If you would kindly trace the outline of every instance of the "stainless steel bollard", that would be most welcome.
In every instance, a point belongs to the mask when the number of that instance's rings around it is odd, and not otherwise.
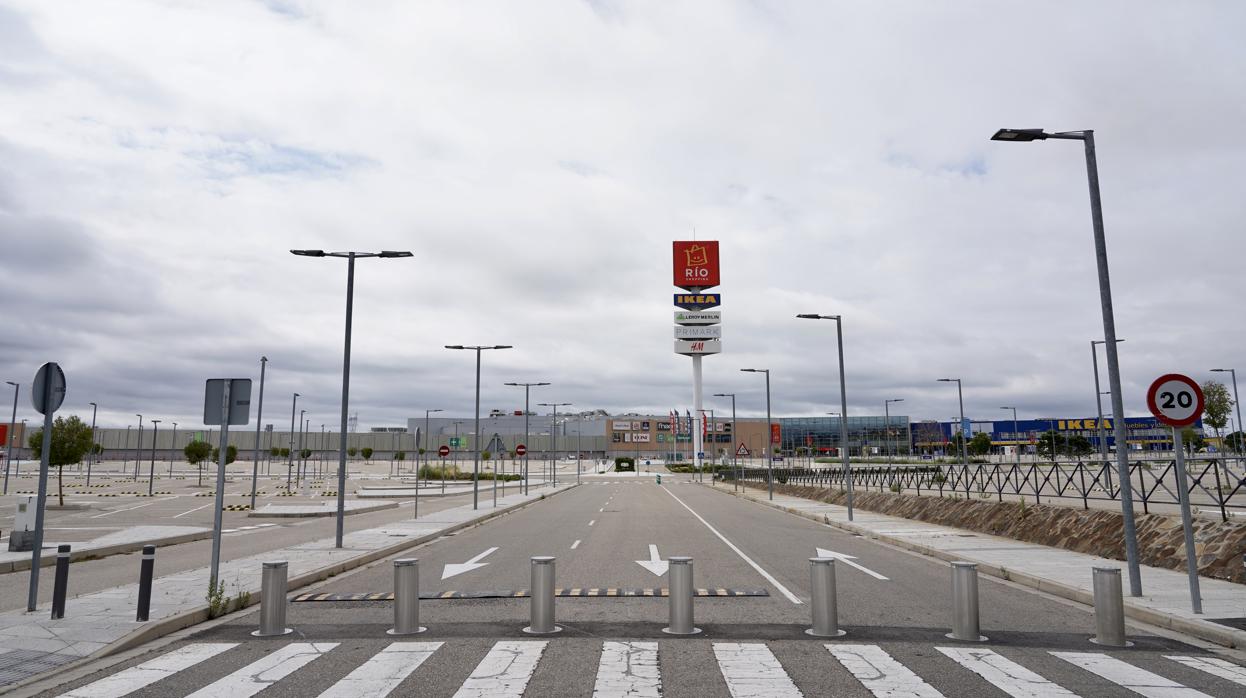
[[[821,637],[841,637],[847,633],[838,627],[836,582],[834,558],[810,558],[811,568],[811,601],[812,627],[804,631],[809,635]]]
[[[531,560],[531,615],[530,626],[523,628],[524,633],[537,634],[550,634],[559,632],[563,629],[555,624],[554,601],[555,558],[548,556],[533,556]]]
[[[945,636],[951,639],[976,642],[985,641],[989,638],[980,634],[977,574],[976,563],[952,562],[952,585],[953,611],[952,632]]]
[[[1096,637],[1091,639],[1092,643],[1112,647],[1128,647],[1134,644],[1126,639],[1125,632],[1122,586],[1120,569],[1113,567],[1094,567],[1092,575],[1096,630]]]
[[[285,560],[278,562],[264,562],[262,570],[260,628],[250,634],[257,637],[278,636],[292,633],[292,629],[285,627],[286,619],[286,603],[288,564]]]
[[[386,632],[390,635],[406,635],[422,633],[428,629],[419,625],[419,574],[418,559],[399,559],[394,561],[394,627]]]
[[[679,635],[689,635],[701,633],[701,629],[694,627],[693,606],[693,561],[691,557],[681,556],[671,556],[669,560],[668,576],[669,582],[669,626],[662,629],[664,633]]]

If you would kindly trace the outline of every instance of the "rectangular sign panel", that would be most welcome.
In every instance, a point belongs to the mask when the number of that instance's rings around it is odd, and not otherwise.
[[[613,430],[618,431],[627,431],[631,429],[631,421],[613,421],[612,424]]]
[[[719,273],[719,254],[718,241],[674,241],[673,246],[673,282],[675,286],[687,289],[709,288],[720,284]]]
[[[771,444],[781,444],[781,424],[775,423],[771,423]]]
[[[674,349],[676,353],[684,355],[701,355],[721,353],[721,340],[699,340],[693,341],[679,340],[675,340],[674,345]]]
[[[715,325],[721,323],[721,315],[720,311],[705,311],[701,312],[679,311],[674,312],[674,323],[681,325]]]
[[[720,339],[722,335],[722,328],[719,326],[678,326],[674,328],[674,339]]]
[[[685,310],[698,311],[719,306],[721,301],[721,294],[698,294],[690,293],[684,294],[678,293],[674,295],[674,300],[673,304],[677,307]]]
[[[205,394],[204,425],[222,425],[222,420],[224,395],[226,382],[229,382],[229,403],[227,407],[226,422],[229,426],[248,424],[251,386],[251,379],[210,379],[206,381]]]
[[[637,443],[647,443],[651,442],[651,438],[649,434],[642,434],[638,433],[632,435],[632,442]]]

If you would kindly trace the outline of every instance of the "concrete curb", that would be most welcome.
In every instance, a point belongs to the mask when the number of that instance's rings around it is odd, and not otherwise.
[[[75,562],[101,558],[119,554],[140,551],[144,545],[153,544],[160,546],[175,545],[210,538],[213,532],[209,529],[199,532],[181,534],[164,538],[153,539],[71,551],[70,561]],[[29,570],[31,565],[29,557],[11,562],[0,563],[0,574]],[[54,566],[56,561],[54,546],[50,554],[47,548],[41,558],[40,568]]]
[[[258,509],[247,513],[247,518],[304,518],[336,516],[336,510],[331,510],[300,512],[275,512]],[[396,508],[400,506],[398,502],[380,502],[364,507],[344,510],[344,516],[348,516]],[[301,505],[264,505],[267,506],[285,506],[292,507]]]
[[[957,555],[902,539],[877,533],[850,523],[833,521],[805,511],[772,503],[729,490],[716,490],[867,538],[881,541],[893,546],[949,562],[962,560],[977,563],[979,571],[994,577],[1021,584],[1058,597],[1093,606],[1093,594],[1087,590],[1033,575],[975,560],[971,555]],[[1210,622],[1191,619],[1139,605],[1126,596],[1124,602],[1125,616],[1134,620],[1189,635],[1228,648],[1246,648],[1246,632]]]

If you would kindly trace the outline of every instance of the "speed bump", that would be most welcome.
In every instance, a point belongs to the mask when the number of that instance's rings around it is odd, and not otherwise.
[[[553,593],[555,597],[592,598],[633,598],[644,597],[663,598],[668,596],[668,588],[556,588]],[[303,593],[290,598],[294,602],[393,601],[393,592],[373,592],[369,593]],[[524,590],[449,591],[421,593],[419,597],[423,600],[452,599],[527,598],[531,592]],[[767,597],[769,592],[764,589],[753,589],[703,588],[695,590],[694,596],[716,598]]]

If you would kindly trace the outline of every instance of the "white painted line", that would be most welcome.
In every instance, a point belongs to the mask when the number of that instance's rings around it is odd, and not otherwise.
[[[721,673],[733,698],[795,698],[803,695],[791,680],[777,659],[764,643],[736,643],[714,642],[713,649]]]
[[[691,508],[669,490],[663,487],[667,493],[686,509],[740,557],[787,598],[793,603],[798,605],[802,603],[799,598],[795,595],[770,574],[753,561]]]
[[[496,547],[492,547],[468,560],[464,563],[449,563],[444,566],[441,578],[442,580],[489,565],[479,561],[499,549]]]
[[[112,514],[119,513],[149,506],[158,502],[152,501],[132,507],[122,509],[118,509],[91,516],[92,519],[99,518],[112,515]]]
[[[1099,676],[1122,687],[1149,698],[1185,698],[1206,697],[1206,694],[1102,653],[1059,652],[1053,651],[1051,654]]]
[[[589,524],[587,525],[591,527],[595,524],[595,520],[590,520]]]
[[[490,650],[455,694],[453,698],[518,698],[522,696],[548,641],[498,641]]]
[[[876,645],[835,644],[824,645],[837,660],[875,696],[881,698],[887,696],[905,696],[911,698],[941,698],[942,694],[893,658],[886,652]]]
[[[171,518],[175,519],[200,510],[214,505],[210,503],[192,509],[173,516]]]
[[[569,548],[573,550],[577,548],[581,542],[581,540],[580,539],[576,539],[572,545]]]
[[[661,559],[656,545],[649,544],[649,551],[650,559],[646,560],[637,560],[635,562],[654,574],[660,577],[668,572],[669,562]]]
[[[336,647],[339,643],[291,643],[280,648],[250,664],[190,694],[187,698],[248,698],[273,685],[285,677]]]
[[[191,644],[106,677],[63,694],[67,698],[118,698],[139,690],[184,669],[195,665],[227,650],[236,647],[238,643],[196,643]]]
[[[1212,657],[1166,656],[1166,658],[1177,662],[1191,668],[1211,674],[1246,687],[1246,668],[1223,659]]]
[[[816,548],[817,556],[824,557],[833,558],[861,571],[877,579],[884,581],[888,581],[887,577],[852,561],[856,557],[820,548]]]
[[[603,507],[599,509],[599,513],[604,512],[604,505]]]
[[[443,644],[442,642],[395,642],[384,648],[321,694],[318,698],[383,698],[393,691]]]
[[[660,698],[662,694],[657,642],[604,642],[593,694],[594,698]]]
[[[936,647],[938,651],[977,674],[1002,691],[1015,698],[1044,698],[1058,696],[1077,696],[1075,694],[991,650],[972,648]]]

